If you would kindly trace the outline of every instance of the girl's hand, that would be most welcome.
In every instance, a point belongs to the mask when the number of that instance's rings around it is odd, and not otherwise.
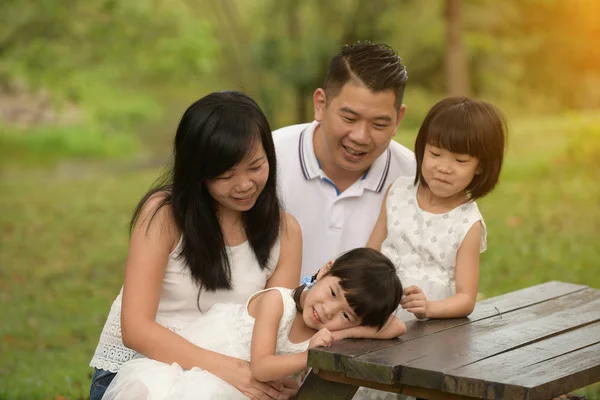
[[[416,318],[421,319],[428,318],[427,301],[426,297],[423,291],[417,286],[414,285],[404,289],[403,296],[400,303],[401,307],[414,314]]]
[[[332,343],[334,339],[332,334],[327,328],[323,328],[316,332],[310,340],[308,347],[310,349],[316,347],[328,347]]]
[[[245,361],[239,360],[239,367],[234,370],[230,370],[229,376],[222,378],[225,380],[236,388],[246,396],[253,400],[271,400],[288,399],[282,392],[284,388],[282,383],[278,382],[261,382],[253,378],[250,368],[250,363]]]

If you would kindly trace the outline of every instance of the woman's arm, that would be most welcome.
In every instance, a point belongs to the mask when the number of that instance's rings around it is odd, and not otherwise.
[[[123,293],[121,322],[123,342],[128,347],[150,358],[167,363],[176,362],[187,370],[197,366],[218,376],[233,385],[241,391],[265,399],[278,398],[279,393],[270,386],[252,379],[248,362],[226,356],[200,348],[155,322],[162,286],[162,282],[170,253],[174,248],[179,239],[179,233],[175,226],[169,206],[163,206],[152,219],[155,208],[161,199],[158,195],[150,199],[143,208],[132,234],[126,268]]]
[[[256,302],[252,310],[255,320],[254,330],[252,335],[251,350],[251,359],[250,364],[252,373],[255,378],[260,381],[272,381],[282,379],[288,376],[301,371],[306,368],[307,362],[307,352],[298,353],[293,355],[276,355],[277,336],[279,324],[283,314],[283,300],[280,292],[276,290],[272,290],[264,293],[254,300]]]
[[[387,236],[387,215],[386,206],[388,195],[391,185],[389,186],[384,196],[381,207],[380,213],[366,246],[367,247],[380,251],[383,242]]]
[[[266,287],[284,287],[294,289],[299,285],[300,279],[302,259],[302,238],[301,229],[296,219],[291,214],[283,213],[280,243],[280,252],[279,259],[274,272],[267,282]]]
[[[445,299],[437,301],[427,301],[421,289],[415,286],[407,288],[402,303],[402,307],[415,314],[416,318],[458,318],[468,316],[474,309],[478,291],[480,254],[481,222],[476,222],[469,230],[457,252],[456,269],[456,294]]]

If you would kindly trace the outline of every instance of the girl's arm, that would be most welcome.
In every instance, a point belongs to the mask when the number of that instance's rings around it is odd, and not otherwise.
[[[245,393],[255,394],[257,398],[278,398],[279,392],[267,385],[253,379],[247,362],[200,348],[159,324],[155,321],[164,276],[170,252],[175,248],[180,235],[174,224],[170,207],[164,205],[150,221],[156,206],[161,200],[160,195],[155,195],[144,206],[131,237],[124,282],[121,322],[123,342],[126,346],[150,358],[167,363],[178,362],[185,370],[197,366],[218,376]]]
[[[481,222],[477,221],[469,230],[457,252],[456,269],[456,294],[445,299],[437,301],[427,301],[420,288],[413,286],[406,289],[405,296],[401,302],[402,307],[415,314],[416,318],[458,318],[468,316],[474,309],[478,291],[481,231],[482,229]]]
[[[386,206],[388,195],[391,185],[389,186],[384,196],[381,207],[380,213],[366,246],[367,247],[380,251],[383,242],[387,236],[387,215]]]
[[[283,217],[280,241],[280,255],[275,270],[267,282],[266,287],[284,287],[294,289],[299,285],[300,279],[302,259],[302,238],[301,229],[296,219],[290,214],[284,213]]]
[[[306,368],[308,351],[291,355],[276,355],[277,334],[280,321],[283,314],[283,300],[280,292],[276,290],[272,290],[264,293],[255,299],[256,303],[253,309],[255,321],[251,345],[251,358],[250,365],[252,373],[255,379],[264,382],[278,380],[299,372]]]
[[[366,326],[360,326],[332,332],[334,340],[339,340],[349,338],[390,339],[397,338],[406,332],[406,327],[403,321],[393,314],[379,331],[376,327]]]

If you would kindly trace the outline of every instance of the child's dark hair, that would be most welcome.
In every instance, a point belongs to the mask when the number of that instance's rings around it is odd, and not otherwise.
[[[339,94],[345,84],[351,82],[364,86],[373,92],[380,92],[391,90],[395,93],[395,107],[398,112],[402,104],[407,78],[407,71],[399,55],[390,47],[384,44],[374,44],[368,41],[364,41],[344,46],[340,52],[332,58],[325,79],[323,88],[326,93],[328,102]]]
[[[361,326],[375,326],[380,329],[387,321],[389,317],[398,307],[403,291],[402,285],[397,275],[394,264],[387,257],[377,250],[366,248],[357,248],[347,252],[336,259],[328,272],[325,276],[331,275],[340,279],[340,285],[344,292],[345,298],[349,305],[362,320]],[[293,295],[298,311],[303,312],[300,303],[300,296],[306,285],[302,285],[294,290]]]
[[[507,131],[507,124],[504,115],[495,107],[488,103],[464,97],[451,97],[438,102],[427,114],[419,130],[415,144],[415,153],[417,166],[415,184],[420,183],[425,186],[427,185],[422,175],[422,165],[425,148],[427,144],[461,154],[468,154],[479,159],[478,171],[466,190],[472,200],[482,197],[491,191],[497,184],[503,161]]]
[[[184,113],[175,136],[173,154],[173,166],[140,201],[131,219],[130,230],[134,227],[144,205],[153,194],[160,194],[162,199],[152,214],[153,218],[161,207],[169,205],[176,225],[183,237],[182,248],[179,256],[184,259],[200,291],[203,287],[210,292],[219,289],[231,290],[231,270],[221,227],[217,217],[217,204],[207,190],[206,183],[231,169],[262,143],[269,166],[268,179],[254,206],[242,214],[243,224],[248,241],[262,269],[267,267],[272,248],[279,237],[281,214],[276,185],[276,161],[271,129],[264,114],[256,102],[246,95],[236,91],[224,91],[209,94],[192,104]]]

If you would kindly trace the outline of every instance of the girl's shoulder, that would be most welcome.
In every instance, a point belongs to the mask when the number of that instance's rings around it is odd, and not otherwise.
[[[257,314],[265,311],[266,310],[271,314],[278,318],[282,317],[284,310],[284,296],[288,294],[283,291],[289,291],[290,289],[276,287],[265,289],[254,294],[249,299],[247,305],[247,309],[250,316],[256,318]]]
[[[416,186],[414,182],[414,177],[410,176],[399,176],[390,186],[386,195],[388,200],[388,204],[396,204],[399,202],[409,201],[410,199],[414,198],[415,194]]]
[[[471,229],[475,225],[479,223],[480,225],[479,229],[480,233],[480,252],[484,252],[487,248],[487,226],[476,202],[474,201],[470,201],[459,206],[454,210],[455,214],[453,219],[457,234],[459,234],[461,241]]]
[[[483,219],[483,217],[476,202],[477,201],[472,200],[464,203],[458,206],[455,210],[459,213],[464,216],[470,216],[476,220]]]
[[[400,176],[394,181],[390,187],[389,194],[390,196],[398,192],[409,192],[415,189],[414,176]]]

